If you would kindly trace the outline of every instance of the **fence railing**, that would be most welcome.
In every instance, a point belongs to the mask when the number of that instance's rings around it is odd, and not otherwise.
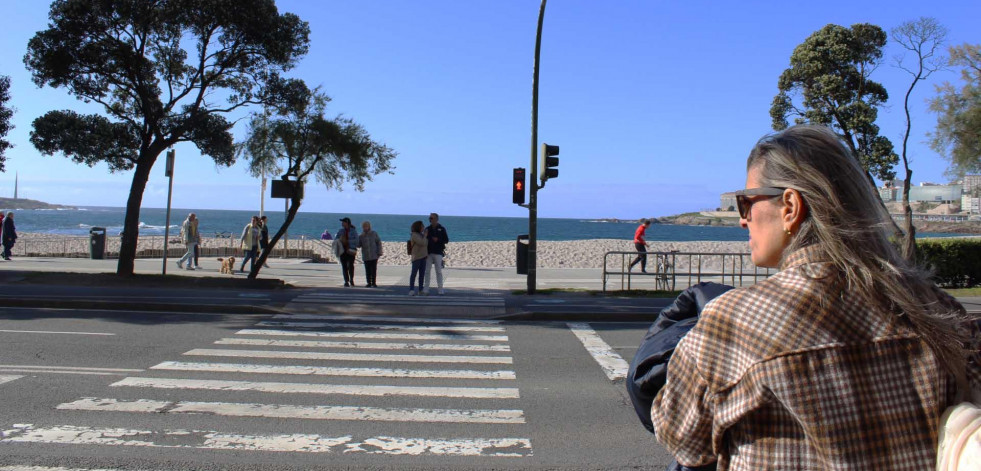
[[[603,291],[607,291],[608,282],[615,282],[619,276],[620,290],[649,289],[669,291],[680,290],[704,281],[710,281],[737,286],[743,286],[753,284],[776,273],[777,269],[763,268],[753,266],[749,253],[713,253],[691,252],[647,252],[647,273],[641,271],[640,262],[631,270],[630,263],[641,253],[634,251],[611,251],[605,253],[604,258],[602,279]]]
[[[89,258],[91,254],[91,238],[86,236],[68,236],[31,233],[20,235],[12,251],[13,257],[40,257]],[[331,247],[322,240],[299,236],[279,241],[270,256],[277,258],[311,258],[317,261],[326,261],[331,259]],[[216,237],[203,237],[199,249],[200,256],[207,257],[240,255],[240,239],[216,232]],[[164,249],[164,236],[140,236],[137,243],[137,258],[162,258]],[[119,236],[106,236],[104,258],[118,258],[121,241]],[[186,246],[178,241],[175,237],[171,237],[167,249],[167,257],[181,257],[186,251]]]

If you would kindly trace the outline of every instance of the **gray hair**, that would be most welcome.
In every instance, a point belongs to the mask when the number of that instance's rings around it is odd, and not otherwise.
[[[845,289],[853,290],[871,306],[874,315],[893,315],[911,324],[938,357],[941,364],[962,384],[965,378],[967,330],[960,327],[971,318],[957,302],[940,291],[930,279],[929,271],[904,259],[889,239],[890,218],[867,175],[849,150],[831,130],[824,126],[798,125],[761,139],[749,154],[747,169],[758,168],[761,186],[792,188],[801,194],[806,210],[805,218],[783,255],[816,243],[839,271]]]

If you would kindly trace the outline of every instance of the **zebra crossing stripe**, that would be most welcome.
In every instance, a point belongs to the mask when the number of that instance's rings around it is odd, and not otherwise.
[[[276,393],[292,393],[334,395],[443,397],[462,398],[497,399],[511,399],[520,397],[518,388],[489,388],[443,387],[392,386],[380,385],[343,385],[295,383],[238,381],[127,377],[109,386],[116,387],[140,387],[164,389],[187,389],[233,391],[254,391]]]
[[[311,360],[352,361],[397,362],[446,363],[512,364],[512,357],[490,356],[460,356],[426,355],[374,354],[346,353],[314,352],[272,351],[248,350],[213,349],[194,349],[184,353],[184,355],[195,356],[210,356],[256,358],[302,359]]]
[[[100,428],[65,425],[42,428],[36,428],[30,424],[14,424],[14,428],[2,432],[0,443],[29,443],[74,444],[171,448],[181,448],[286,452],[323,453],[339,452],[396,455],[442,455],[508,457],[524,457],[533,455],[530,440],[521,438],[475,439],[441,439],[407,438],[380,436],[357,441],[351,436],[328,437],[310,434],[262,435],[242,435],[196,430],[166,430],[158,431],[116,428]]]
[[[13,381],[21,378],[24,376],[18,375],[0,375],[0,384],[1,384]]]
[[[351,328],[369,330],[400,330],[417,331],[462,332],[505,332],[505,327],[475,326],[428,326],[381,324],[347,323],[339,322],[300,322],[278,321],[261,321],[255,325],[261,326],[278,327],[330,328]]]
[[[382,316],[357,316],[318,314],[278,314],[273,316],[274,319],[311,320],[334,321],[364,321],[387,322],[400,322],[430,324],[449,324],[472,325],[499,325],[503,322],[499,320],[446,319],[440,318],[438,319]]]
[[[507,342],[509,338],[505,335],[479,335],[452,333],[406,334],[401,334],[377,332],[363,332],[359,331],[347,332],[321,332],[267,329],[242,329],[235,334],[238,335],[286,336],[329,338],[379,339],[398,340],[454,340]]]
[[[359,342],[312,341],[224,338],[213,343],[221,345],[239,345],[262,346],[291,347],[324,348],[397,350],[439,350],[510,352],[510,347],[505,345],[454,344],[389,343]]]
[[[441,409],[385,408],[352,406],[309,406],[239,403],[209,402],[138,400],[122,400],[99,398],[83,398],[72,402],[56,406],[60,410],[129,412],[147,413],[206,414],[234,417],[248,417],[325,420],[422,422],[461,423],[482,423],[523,424],[525,421],[522,410],[463,410]]]
[[[0,466],[0,471],[122,471],[117,469],[93,468],[75,468],[55,467],[33,466]]]
[[[600,366],[611,381],[615,381],[621,379],[625,379],[630,365],[618,354],[592,329],[588,323],[568,323],[569,328],[573,333],[581,342],[589,353]]]
[[[425,370],[403,369],[373,368],[317,367],[311,366],[286,366],[243,364],[211,363],[177,362],[167,361],[150,368],[153,369],[183,371],[216,372],[227,372],[257,374],[273,374],[329,376],[374,377],[419,378],[466,379],[510,380],[516,379],[515,372],[506,370],[492,371],[464,370]]]

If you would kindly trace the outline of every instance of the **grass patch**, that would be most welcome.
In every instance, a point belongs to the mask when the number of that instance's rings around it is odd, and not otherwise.
[[[952,296],[957,297],[964,297],[981,296],[981,287],[974,287],[972,288],[955,288],[945,289],[943,290]]]

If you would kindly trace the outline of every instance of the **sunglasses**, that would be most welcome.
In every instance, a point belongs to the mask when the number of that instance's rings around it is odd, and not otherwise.
[[[769,187],[761,187],[741,190],[734,192],[737,205],[738,212],[741,218],[748,219],[751,208],[754,202],[751,198],[757,196],[765,196],[769,199],[782,195],[787,188]]]

